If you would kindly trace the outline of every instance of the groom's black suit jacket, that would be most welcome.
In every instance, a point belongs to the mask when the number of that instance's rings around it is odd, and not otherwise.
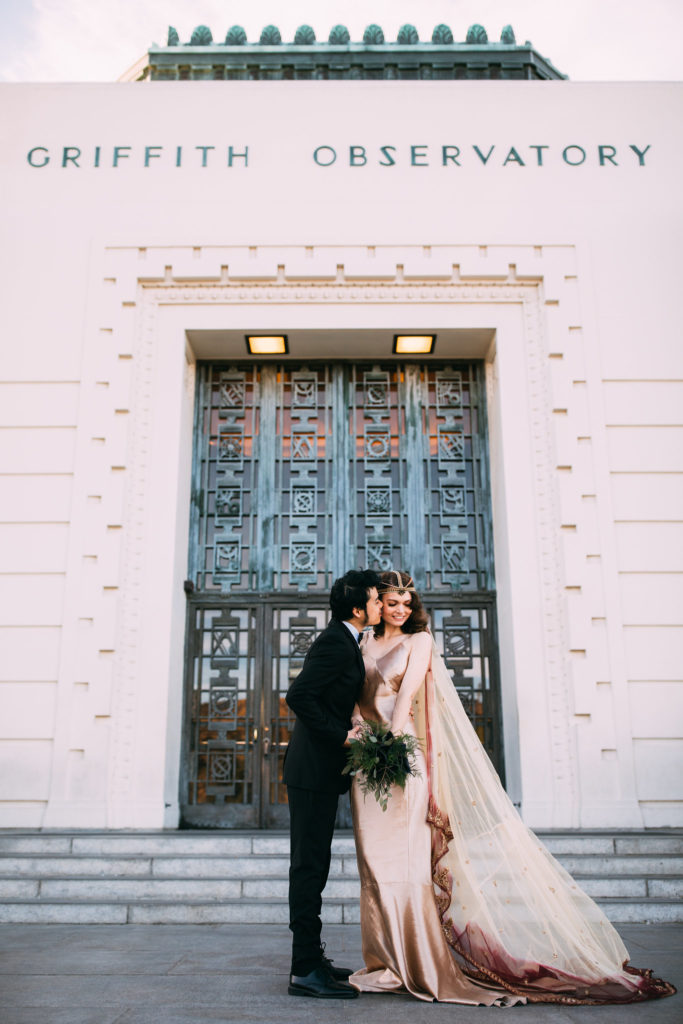
[[[351,725],[351,715],[364,679],[364,665],[358,644],[349,630],[340,620],[332,619],[310,647],[300,673],[291,685],[286,696],[287,705],[296,713],[296,721],[284,761],[284,780],[287,785],[321,792],[344,793],[350,788],[351,776],[341,774],[346,762],[346,750],[343,745]]]

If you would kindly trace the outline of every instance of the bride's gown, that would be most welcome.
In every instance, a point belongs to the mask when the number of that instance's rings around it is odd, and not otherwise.
[[[428,791],[424,754],[416,756],[420,775],[408,777],[404,791],[394,786],[387,811],[383,812],[372,794],[364,795],[356,779],[350,793],[361,887],[361,918],[363,957],[366,967],[353,975],[349,982],[360,990],[373,992],[406,991],[421,999],[488,1005],[501,1001],[520,1001],[501,999],[502,992],[487,991],[468,979],[458,967],[445,939],[436,910],[431,872],[431,834],[427,823]],[[407,636],[376,662],[365,652],[366,677],[359,706],[363,719],[380,721],[389,729],[397,696],[408,662]],[[415,735],[415,725],[410,719],[403,731]]]
[[[404,790],[394,787],[385,813],[372,794],[364,795],[357,780],[352,785],[351,800],[361,891],[361,925],[364,968],[352,975],[350,983],[364,992],[408,992],[419,999],[490,1005],[510,1005],[526,1001],[574,1004],[636,1001],[673,994],[675,988],[625,964],[629,954],[609,921],[524,825],[503,790],[461,706],[442,660],[433,648],[432,663],[404,730],[419,737],[418,776],[409,776]],[[389,725],[411,652],[409,634],[375,659],[373,640],[363,644],[366,677],[359,703],[362,718]]]

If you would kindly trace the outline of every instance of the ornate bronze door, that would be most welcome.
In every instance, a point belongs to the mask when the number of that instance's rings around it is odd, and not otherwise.
[[[497,768],[502,769],[497,652],[484,389],[481,364],[255,365],[233,366],[200,364],[198,378],[187,628],[187,657],[181,803],[184,824],[209,827],[286,827],[286,790],[281,781],[282,759],[293,723],[283,697],[315,636],[328,620],[327,597],[332,581],[349,567],[408,568],[424,594],[437,644],[441,647],[469,715]]]

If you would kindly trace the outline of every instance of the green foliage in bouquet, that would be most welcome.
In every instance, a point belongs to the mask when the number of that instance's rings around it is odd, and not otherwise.
[[[420,774],[416,767],[416,753],[419,748],[419,744],[416,738],[406,734],[396,737],[376,721],[365,721],[359,739],[351,741],[343,774],[358,775],[361,788],[364,794],[372,793],[382,809],[386,811],[392,785],[398,785],[404,790],[407,776]]]

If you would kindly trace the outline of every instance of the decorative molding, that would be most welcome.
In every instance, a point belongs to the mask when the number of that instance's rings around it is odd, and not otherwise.
[[[396,267],[396,280],[338,280],[334,283],[311,280],[232,283],[174,281],[171,269],[167,284],[138,278],[134,359],[135,375],[129,437],[129,475],[124,523],[125,530],[119,628],[115,658],[112,743],[110,773],[111,826],[124,824],[126,804],[133,799],[136,732],[139,726],[136,708],[139,690],[138,650],[142,635],[141,611],[145,566],[146,495],[148,484],[150,434],[153,426],[152,394],[158,307],[166,305],[251,305],[316,303],[327,305],[377,303],[390,304],[521,303],[523,308],[533,450],[537,531],[542,593],[545,683],[547,687],[554,798],[562,809],[575,808],[578,797],[575,758],[571,730],[569,656],[565,619],[563,567],[559,533],[559,502],[553,452],[552,403],[543,290],[544,269],[541,261],[537,277],[518,280],[513,267],[507,280],[458,280],[459,268],[453,268],[453,280],[427,283],[402,281],[402,267]],[[130,300],[130,279],[122,273],[121,293]],[[403,247],[407,257],[421,257],[422,247]],[[123,270],[130,251],[119,249]],[[519,247],[520,264],[530,247]],[[190,387],[194,374],[188,370],[185,383]]]
[[[523,295],[537,289],[538,281],[494,283],[484,280],[477,284],[442,283],[436,284],[419,284],[395,281],[359,283],[352,280],[332,284],[319,282],[224,284],[192,284],[170,283],[166,285],[142,283],[143,290],[152,301],[162,304],[251,304],[255,305],[317,303],[413,303],[496,302],[520,302]]]
[[[559,526],[560,522],[559,499],[554,460],[551,385],[548,364],[548,347],[543,316],[543,297],[541,288],[535,288],[533,292],[523,292],[527,368],[533,447],[536,528],[540,569],[544,670],[543,674],[548,698],[554,801],[557,807],[576,815],[578,795],[574,747],[570,727],[570,671],[564,588],[563,555],[560,543]]]
[[[136,702],[140,690],[139,651],[142,635],[141,613],[144,583],[147,485],[150,441],[153,417],[152,398],[154,356],[158,305],[154,302],[144,302],[137,316],[133,357],[136,368],[132,391],[131,414],[128,439],[128,476],[124,512],[124,532],[120,597],[120,609],[114,665],[114,683],[112,697],[112,738],[109,783],[109,823],[111,827],[131,826],[126,811],[128,801],[137,798],[133,791],[133,769],[135,764],[137,723]]]

